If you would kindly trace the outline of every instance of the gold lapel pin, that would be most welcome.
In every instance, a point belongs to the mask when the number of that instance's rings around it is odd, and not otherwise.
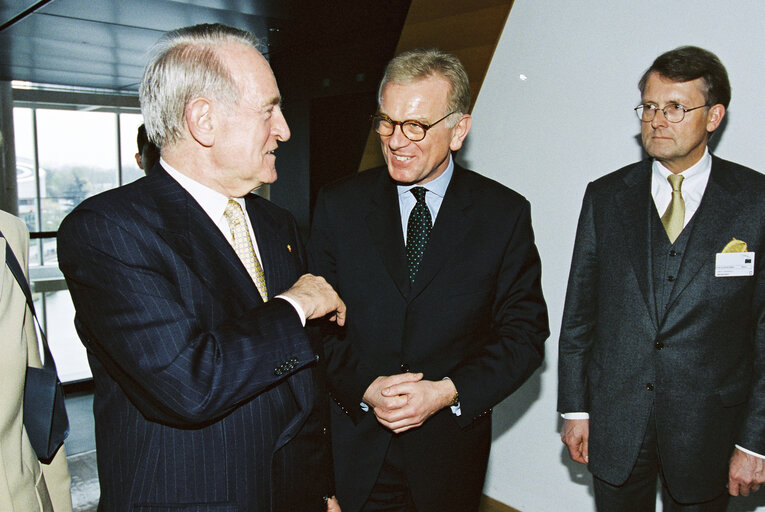
[[[292,250],[291,246],[290,244],[286,244],[288,245],[286,246],[289,253],[290,252],[291,254]]]

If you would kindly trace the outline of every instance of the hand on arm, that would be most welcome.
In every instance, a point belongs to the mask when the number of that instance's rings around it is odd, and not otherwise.
[[[589,460],[588,453],[589,424],[589,419],[566,419],[561,434],[561,440],[568,448],[572,460],[583,464],[587,464]]]
[[[338,501],[336,497],[334,496],[333,496],[327,500],[327,512],[341,512],[341,509]]]
[[[733,496],[747,496],[752,492],[756,492],[765,481],[765,459],[756,456],[745,452],[736,448],[730,460],[729,469],[729,480],[728,484],[729,494]]]
[[[328,318],[341,326],[345,324],[346,306],[332,287],[323,277],[304,273],[290,289],[281,294],[297,302],[305,313],[307,319],[313,319],[322,317],[326,315],[332,315]]]

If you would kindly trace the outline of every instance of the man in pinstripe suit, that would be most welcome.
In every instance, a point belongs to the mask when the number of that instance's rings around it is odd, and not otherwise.
[[[86,200],[63,221],[59,233],[59,260],[75,303],[77,329],[88,352],[95,383],[94,407],[101,493],[100,511],[306,511],[335,510],[336,500],[325,498],[332,492],[324,417],[326,401],[318,392],[316,354],[304,330],[305,320],[329,315],[342,325],[346,306],[324,279],[304,273],[304,253],[292,215],[249,192],[276,179],[274,149],[291,134],[280,109],[279,92],[273,75],[251,34],[219,25],[198,25],[169,33],[157,44],[140,87],[141,104],[150,139],[161,149],[162,159],[144,179]],[[229,225],[232,206],[242,220]],[[246,238],[247,256],[240,249],[241,237]]]

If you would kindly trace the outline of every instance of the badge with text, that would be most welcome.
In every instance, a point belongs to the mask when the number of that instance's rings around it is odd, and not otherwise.
[[[726,252],[716,254],[715,273],[715,277],[730,277],[753,276],[754,272],[754,268],[755,252]]]

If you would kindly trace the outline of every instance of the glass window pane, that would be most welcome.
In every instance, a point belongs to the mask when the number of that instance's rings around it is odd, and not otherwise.
[[[13,108],[17,180],[18,206],[19,216],[25,221],[30,232],[39,231],[37,196],[37,181],[35,169],[33,111],[29,108]]]
[[[138,127],[144,122],[141,114],[130,114],[124,113],[120,115],[121,154],[122,176],[122,183],[125,184],[133,181],[143,176],[145,172],[139,168],[136,161],[135,156],[137,152],[137,133]]]
[[[117,186],[116,114],[105,112],[90,112],[44,109],[37,109],[38,149],[42,212],[40,228],[44,231],[56,231],[63,217],[85,198]]]
[[[57,366],[59,379],[63,382],[76,381],[92,377],[87,359],[87,353],[76,332],[73,321],[75,310],[68,290],[43,293],[35,293],[35,303],[38,313],[43,310],[41,296],[44,295],[44,305],[46,324],[46,334],[50,348]]]

